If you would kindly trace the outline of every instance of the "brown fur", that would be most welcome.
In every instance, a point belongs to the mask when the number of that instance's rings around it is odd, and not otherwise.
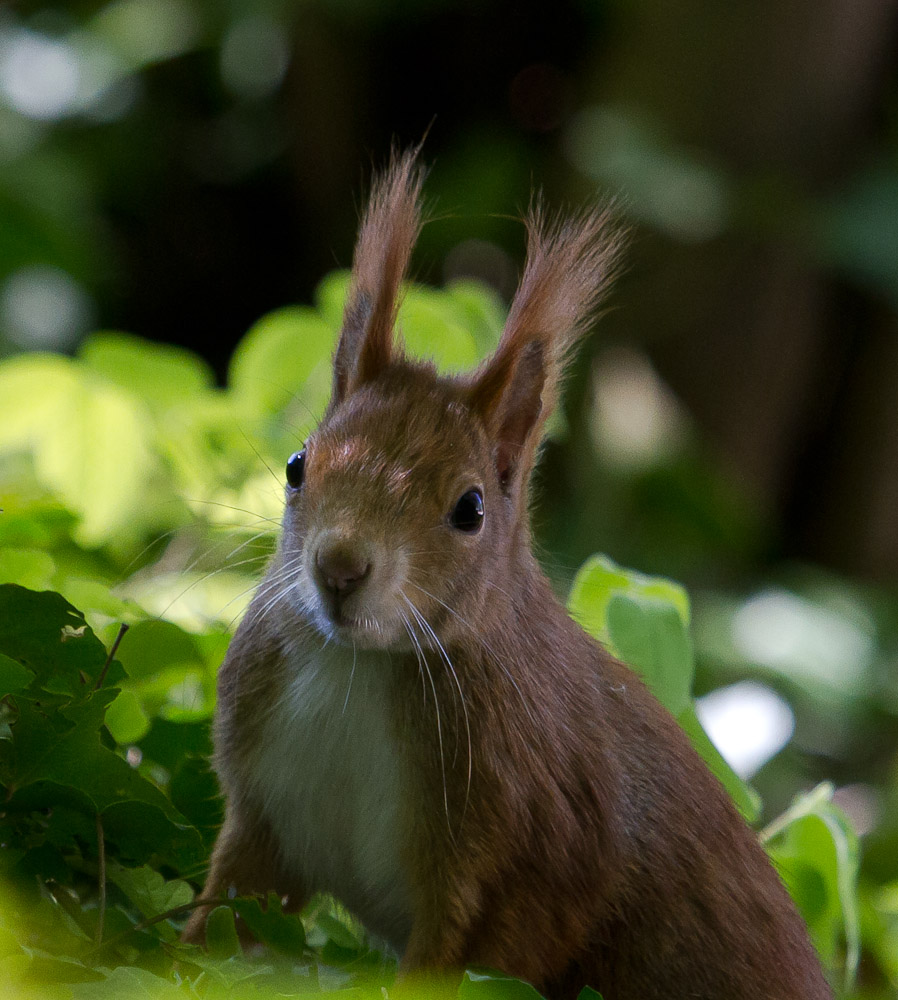
[[[278,840],[251,780],[252,760],[271,714],[305,667],[294,651],[322,644],[320,603],[308,567],[322,533],[371,560],[371,574],[343,604],[348,624],[332,628],[337,641],[390,652],[385,685],[401,795],[398,805],[401,869],[409,890],[407,931],[401,918],[394,935],[407,971],[486,965],[529,980],[552,997],[573,997],[587,983],[611,1000],[695,997],[718,1000],[821,1000],[831,995],[800,919],[760,846],[675,722],[635,675],[577,627],[557,603],[531,552],[526,506],[527,483],[544,422],[555,400],[564,357],[587,322],[618,258],[619,240],[602,213],[588,213],[561,224],[531,213],[528,264],[495,357],[470,378],[442,379],[430,367],[408,361],[391,341],[397,295],[417,229],[420,179],[412,157],[405,156],[377,186],[357,245],[354,283],[335,360],[334,400],[323,422],[307,443],[306,480],[288,495],[281,547],[221,667],[215,738],[217,768],[227,800],[227,821],[215,849],[205,894],[273,889],[300,905],[314,885],[286,861],[290,845]],[[474,485],[482,489],[486,515],[477,534],[460,533],[447,522],[455,500]],[[197,911],[184,934],[189,941],[203,938],[205,913]],[[370,902],[363,884],[349,887],[360,911]],[[433,632],[405,617],[403,607],[412,603]]]

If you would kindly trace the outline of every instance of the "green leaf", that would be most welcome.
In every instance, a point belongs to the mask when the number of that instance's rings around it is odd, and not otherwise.
[[[350,929],[333,915],[322,911],[316,917],[315,922],[337,946],[349,950],[358,950],[363,944]]]
[[[91,992],[105,977],[99,972],[89,968],[77,960],[49,955],[34,954],[23,978],[23,985],[40,986],[63,983],[72,984],[73,988],[77,984],[89,984],[86,994],[92,997],[98,994]]]
[[[49,588],[56,570],[54,559],[46,552],[38,549],[31,549],[4,547],[2,560],[0,560],[0,583],[15,583],[33,590],[42,590]]]
[[[34,678],[34,673],[4,654],[0,653],[0,697],[13,692],[27,688]]]
[[[79,356],[85,366],[101,375],[108,381],[144,399],[155,406],[163,407],[183,401],[214,387],[214,376],[210,367],[197,355],[180,347],[152,342],[133,335],[115,332],[98,332],[89,336],[79,350]]]
[[[761,832],[772,859],[808,923],[815,944],[826,962],[833,964],[841,939],[846,943],[844,987],[848,991],[855,978],[860,958],[860,918],[857,901],[860,855],[858,838],[846,816],[832,801],[833,785],[824,782],[810,792],[797,798],[789,809]],[[816,878],[809,874],[809,870],[816,873]],[[821,900],[821,885],[825,894]]]
[[[430,359],[441,373],[455,373],[465,371],[475,366],[479,359],[478,347],[471,333],[464,325],[452,301],[445,293],[419,286],[409,286],[401,303],[397,319],[397,327],[409,352],[413,357]]]
[[[167,997],[181,997],[185,995],[184,990],[167,978],[163,978],[137,966],[121,966],[114,969],[100,982],[93,982],[88,985],[72,986],[72,1000],[156,1000]]]
[[[607,605],[614,593],[629,593],[632,578],[622,569],[605,556],[594,555],[587,560],[576,574],[568,599],[568,611],[586,632],[601,640],[607,640]]]
[[[607,606],[607,630],[612,647],[619,657],[638,670],[656,697],[676,716],[691,705],[691,693],[694,670],[694,658],[690,639],[683,621],[676,607],[671,603],[655,597],[616,593],[611,596]]]
[[[470,279],[463,279],[452,282],[444,292],[457,310],[459,320],[471,334],[477,346],[479,357],[484,358],[494,350],[499,340],[506,318],[507,312],[500,296],[493,288],[478,281]]]
[[[607,639],[607,605],[616,593],[654,598],[668,602],[674,606],[687,627],[691,621],[688,594],[679,584],[662,577],[653,577],[620,567],[605,555],[593,555],[584,562],[574,579],[568,599],[568,609],[571,614],[585,630],[598,639]]]
[[[155,466],[149,439],[148,419],[140,400],[95,376],[89,376],[79,364],[58,356],[31,355],[6,362],[0,369],[0,451],[23,451],[32,453],[35,473],[39,481],[61,499],[81,519],[73,532],[78,543],[90,548],[133,530],[143,514],[142,499]]]
[[[140,864],[166,864],[176,871],[186,873],[198,870],[208,859],[208,853],[198,832],[193,828],[170,818],[166,810],[141,801],[121,801],[107,807],[102,816],[106,841],[116,844],[119,859]]]
[[[307,307],[292,306],[277,310],[260,319],[241,340],[232,357],[228,377],[229,388],[240,406],[253,413],[266,414],[275,413],[285,408],[296,395],[302,396],[304,385],[318,365],[327,365],[334,345],[334,332],[315,311]],[[326,397],[305,401],[320,409],[326,401]]]
[[[152,726],[147,736],[140,741],[140,747],[145,757],[172,771],[189,756],[208,758],[212,752],[208,723],[194,722],[176,722],[158,718],[153,720]]]
[[[133,691],[123,689],[108,707],[105,717],[105,723],[116,742],[120,745],[132,744],[140,740],[149,730],[150,720],[142,708],[140,701]]]
[[[173,804],[193,825],[209,843],[210,847],[223,821],[223,805],[217,780],[211,768],[208,757],[190,756],[178,761],[173,771],[169,787],[169,793]]]
[[[200,653],[194,636],[173,623],[160,620],[148,620],[134,624],[122,639],[117,655],[128,676],[135,680],[145,679],[174,667],[202,668],[206,664]]]
[[[12,584],[0,585],[0,651],[17,660],[34,672],[37,685],[49,691],[62,694],[82,694],[89,690],[100,675],[106,660],[106,651],[87,624],[82,614],[58,594],[51,592],[38,593]],[[107,683],[114,683],[122,677],[121,668],[114,663],[107,674]]]
[[[49,782],[78,791],[89,798],[94,810],[101,813],[115,803],[140,801],[159,809],[173,822],[183,824],[183,819],[161,792],[117,754],[101,744],[99,731],[108,704],[116,694],[115,690],[103,689],[79,704],[59,709],[54,718],[40,706],[19,699],[19,714],[12,727],[15,756],[15,767],[10,784],[15,791],[36,783]]]
[[[692,646],[688,631],[689,619],[689,599],[681,586],[663,578],[651,577],[621,568],[605,556],[593,556],[584,563],[574,580],[568,602],[569,611],[584,629],[610,647],[613,653],[638,671],[656,696],[675,716],[690,706],[694,667]]]
[[[342,326],[344,307],[351,279],[351,271],[341,268],[330,273],[321,280],[315,290],[314,299],[317,310],[332,332],[332,339],[339,332]]]
[[[586,630],[609,646],[614,654],[638,671],[654,694],[676,718],[710,769],[726,788],[744,817],[752,823],[760,816],[760,801],[756,793],[735,774],[708,738],[694,711],[692,693],[694,670],[694,654],[688,629],[690,617],[688,596],[682,587],[664,578],[647,576],[622,568],[605,556],[594,556],[586,561],[574,580],[569,599],[569,611]]]
[[[256,939],[287,955],[302,955],[305,948],[305,936],[302,924],[298,916],[284,914],[279,899],[275,893],[269,893],[265,909],[257,899],[235,899],[233,906]]]
[[[587,986],[582,989],[578,995],[577,1000],[603,1000],[602,995],[590,987]]]
[[[171,909],[190,903],[193,899],[193,891],[187,882],[180,880],[166,881],[160,873],[147,866],[136,868],[126,868],[113,863],[108,870],[108,877],[130,900],[144,917],[151,918],[159,915]]]
[[[467,969],[458,990],[458,1000],[542,1000],[542,995],[531,985],[520,980],[498,974],[477,972]]]
[[[240,954],[241,950],[234,918],[234,912],[229,906],[218,906],[209,913],[206,923],[206,942],[211,958],[226,959]]]
[[[456,372],[470,369],[489,351],[494,348],[504,321],[504,310],[496,293],[475,281],[457,282],[447,291],[411,284],[405,286],[396,325],[411,356],[431,359],[441,372]],[[343,309],[350,282],[350,272],[340,271],[327,276],[316,289],[316,304],[331,332],[341,328]]]
[[[60,587],[64,597],[72,604],[86,614],[94,613],[119,625],[124,622],[130,625],[145,618],[145,613],[132,601],[122,599],[113,594],[108,585],[97,580],[69,576]]]

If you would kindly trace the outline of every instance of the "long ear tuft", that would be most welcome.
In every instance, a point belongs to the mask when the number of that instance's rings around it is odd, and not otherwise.
[[[602,298],[618,271],[624,242],[624,231],[615,223],[611,209],[587,211],[571,218],[548,218],[539,201],[532,206],[527,217],[528,243],[525,269],[496,352],[476,376],[470,389],[471,404],[482,416],[495,443],[497,468],[501,482],[510,490],[513,480],[519,480],[529,469],[544,423],[555,405],[567,356],[588,327]]]
[[[402,153],[394,151],[388,169],[375,179],[367,208],[363,217],[355,249],[351,284],[343,319],[343,327],[334,360],[333,406],[355,388],[374,377],[389,364],[394,349],[393,333],[399,301],[400,287],[406,273],[411,253],[421,228],[420,194],[423,177],[415,149]]]

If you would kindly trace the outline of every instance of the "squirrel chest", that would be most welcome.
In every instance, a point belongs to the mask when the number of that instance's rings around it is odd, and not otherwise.
[[[411,921],[408,887],[402,861],[405,833],[401,824],[403,788],[401,760],[393,735],[391,667],[386,655],[331,645],[320,651],[297,650],[287,661],[286,684],[270,711],[250,763],[248,778],[278,841],[283,862],[296,873],[309,890],[334,894],[362,919],[366,925],[401,951],[408,937]]]

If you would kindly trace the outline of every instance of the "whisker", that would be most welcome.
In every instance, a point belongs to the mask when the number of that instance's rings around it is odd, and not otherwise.
[[[219,507],[237,512],[247,514],[257,519],[255,523],[264,522],[268,522],[274,525],[275,529],[279,527],[281,523],[280,519],[258,514],[257,512],[219,501],[187,497],[183,497],[185,501],[192,504],[199,504]],[[215,527],[223,527],[230,528],[235,526],[229,525],[218,525]],[[247,527],[240,524],[238,527]]]
[[[415,634],[411,621],[406,620],[408,633],[415,649],[419,664],[426,673],[434,699],[437,728],[443,790],[444,806],[450,838],[454,844],[455,838],[451,824],[448,799],[448,792],[442,734],[441,718],[436,687],[423,650]]]
[[[482,646],[490,655],[503,672],[516,691],[532,724],[537,727],[538,723],[531,710],[529,701],[525,697],[522,691],[506,666],[503,659],[496,652],[482,637],[474,627],[467,621],[453,608],[418,584],[408,581],[409,584],[439,604],[459,621]]]
[[[422,626],[430,634],[442,656],[458,691],[465,722],[467,745],[467,776],[465,800],[459,825],[459,830],[465,819],[471,788],[473,759],[472,754],[472,743],[469,717],[463,692],[457,673],[448,654],[436,633],[426,618],[408,597],[403,593],[401,595],[408,605],[413,614]]]
[[[353,659],[347,691],[341,715],[345,715],[346,709],[350,695],[356,667],[357,657],[357,648],[355,642],[352,643],[353,649]]]

